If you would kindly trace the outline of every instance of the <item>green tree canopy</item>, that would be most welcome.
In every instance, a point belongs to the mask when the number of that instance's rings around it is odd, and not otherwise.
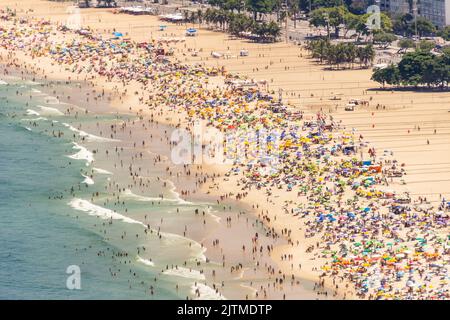
[[[384,68],[379,68],[375,70],[371,78],[373,80],[380,83],[381,83],[384,88],[385,84],[393,85],[397,85],[399,84],[401,80],[399,70],[395,65],[392,64]]]
[[[398,45],[401,49],[405,50],[410,48],[414,48],[415,46],[415,44],[413,40],[412,39],[404,38],[405,39],[401,39],[398,41]]]
[[[386,48],[393,42],[398,38],[394,35],[395,34],[385,32],[378,32],[374,34],[373,41],[375,44],[379,44],[381,47]]]
[[[425,52],[429,52],[435,47],[435,43],[433,41],[421,40],[418,45],[418,49],[421,50]]]
[[[450,26],[446,26],[441,30],[439,31],[438,35],[442,37],[444,40],[449,41],[450,41]]]

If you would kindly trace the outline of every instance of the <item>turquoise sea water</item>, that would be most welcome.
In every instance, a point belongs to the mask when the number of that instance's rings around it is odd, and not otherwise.
[[[105,237],[92,227],[92,218],[77,211],[67,205],[69,188],[79,185],[83,179],[79,171],[86,167],[83,161],[70,159],[66,156],[76,153],[68,132],[65,138],[54,138],[50,133],[51,120],[34,120],[40,116],[26,113],[31,107],[26,105],[26,98],[33,87],[18,81],[7,85],[0,85],[0,264],[0,299],[140,299],[147,298],[168,299],[179,298],[172,286],[162,282],[151,284],[156,292],[152,297],[149,293],[150,284],[148,280],[153,278],[152,271],[135,263],[124,266],[124,259],[112,258],[114,253],[125,249],[114,246],[114,241],[105,241]],[[67,275],[66,268],[72,265],[80,266],[81,273],[81,290],[69,290],[66,286]],[[77,197],[88,196],[92,191],[78,192]],[[120,226],[126,230],[133,230],[134,226]],[[65,130],[60,125],[57,130]],[[111,272],[116,272],[115,276],[111,277]],[[145,284],[140,284],[140,280],[145,280]],[[39,125],[34,128],[33,122]],[[170,286],[171,290],[164,288]]]

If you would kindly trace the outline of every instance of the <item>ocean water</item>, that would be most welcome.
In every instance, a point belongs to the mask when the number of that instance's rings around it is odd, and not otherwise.
[[[44,95],[33,83],[9,80],[0,87],[0,299],[170,299],[185,298],[189,290],[176,291],[174,282],[160,277],[154,281],[160,271],[143,258],[139,261],[137,256],[122,256],[126,252],[131,252],[138,245],[134,240],[118,242],[118,234],[125,232],[133,233],[144,230],[142,226],[119,221],[110,225],[108,238],[98,229],[99,219],[94,215],[106,208],[89,203],[89,196],[96,190],[101,190],[109,174],[103,174],[105,181],[97,181],[98,189],[81,182],[90,182],[79,173],[86,169],[86,149],[76,149],[69,129],[61,124],[63,120],[69,121],[58,108],[58,103]],[[77,265],[81,272],[81,290],[69,290],[65,284],[70,274],[66,273],[68,266]],[[53,130],[66,133],[63,138],[53,137]],[[76,189],[76,197],[70,197],[70,188]],[[27,104],[29,95],[33,95],[32,103]],[[79,207],[80,203],[85,204],[82,211]],[[73,199],[80,199],[77,204]],[[37,100],[42,106],[36,105]]]

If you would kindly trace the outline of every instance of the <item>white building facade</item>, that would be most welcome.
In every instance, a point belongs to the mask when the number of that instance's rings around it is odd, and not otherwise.
[[[378,0],[382,10],[388,11],[397,14],[402,14],[409,13],[413,15],[417,13],[418,16],[423,17],[430,21],[435,25],[439,27],[443,27],[450,24],[450,0]]]
[[[450,25],[450,0],[419,0],[418,7],[418,14],[423,17],[429,20],[434,24],[440,27],[447,26],[445,25]]]

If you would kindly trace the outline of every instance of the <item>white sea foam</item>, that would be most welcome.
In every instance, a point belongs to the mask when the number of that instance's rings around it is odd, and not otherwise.
[[[195,296],[194,300],[226,300],[226,299],[222,294],[218,293],[212,288],[206,285],[201,283],[196,283],[198,284],[193,284],[191,288],[191,293]],[[196,292],[198,289],[200,296],[197,296]]]
[[[26,114],[28,115],[32,115],[41,116],[39,115],[41,114],[36,111],[31,109],[27,109]]]
[[[31,91],[34,96],[38,96],[39,97],[48,95],[39,90],[32,88]]]
[[[138,195],[133,193],[130,189],[126,189],[122,194],[126,197],[133,200],[137,201],[146,202],[174,202],[178,204],[193,204],[192,202],[188,202],[184,200],[179,198],[175,199],[156,197],[147,197]]]
[[[205,253],[207,250],[206,248],[201,246],[202,245],[194,240],[193,240],[180,235],[176,234],[162,232],[158,233],[162,236],[163,240],[166,245],[179,245],[181,241],[181,243],[190,243],[192,248],[196,249],[197,253],[196,251],[195,257],[194,255],[191,260],[196,262],[199,261],[205,262],[206,258]],[[153,232],[158,232],[154,230],[153,230]]]
[[[177,276],[185,278],[193,279],[198,280],[205,280],[205,275],[203,274],[199,271],[194,269],[190,269],[182,267],[176,267],[178,268],[174,268],[163,271],[163,274],[173,276]]]
[[[145,224],[141,222],[125,216],[109,209],[93,204],[89,201],[77,198],[73,198],[68,204],[68,205],[77,210],[89,213],[88,215],[97,216],[103,219],[107,219],[120,220],[127,223],[138,224],[142,225],[143,227],[148,228]],[[160,232],[162,239],[166,245],[175,245],[179,246],[181,242],[182,243],[191,243],[191,247],[197,248],[198,251],[194,258],[193,257],[194,261],[200,260],[204,262],[206,258],[204,254],[207,248],[202,247],[199,243],[191,239],[186,238],[182,236],[175,234]],[[157,230],[152,229],[152,234],[157,234]]]
[[[40,108],[42,116],[43,115],[60,116],[64,115],[64,113],[55,108],[38,105],[37,107]]]
[[[47,118],[43,117],[36,117],[38,118],[25,119],[21,119],[21,121],[42,121],[40,120],[44,121],[48,120]]]
[[[179,204],[191,205],[195,204],[194,203],[187,201],[181,198],[180,194],[177,192],[176,191],[176,187],[174,183],[170,180],[163,180],[166,182],[171,186],[170,190],[169,190],[172,195],[174,195],[175,198]]]
[[[88,176],[84,175],[82,175],[85,179],[84,178],[83,183],[90,185],[93,185],[94,184],[94,180]]]
[[[222,218],[212,213],[213,211],[212,212],[212,207],[208,207],[206,213],[207,211],[207,214],[211,216],[217,223],[220,223],[221,219]],[[214,212],[218,212],[216,209]]]
[[[73,149],[79,150],[80,151],[75,154],[68,156],[69,158],[77,160],[86,160],[86,166],[89,166],[94,160],[93,153],[84,147],[77,144],[78,143],[73,142],[74,146]]]
[[[0,80],[0,85],[7,85],[8,83],[2,80]]]
[[[28,127],[23,127],[28,131],[32,131],[32,129]]]
[[[103,219],[108,219],[119,220],[127,223],[138,224],[145,226],[142,222],[135,220],[125,216],[106,208],[93,204],[89,201],[77,198],[73,198],[68,204],[73,208],[80,211],[86,212],[93,216],[97,216]]]
[[[106,170],[99,168],[93,168],[93,171],[98,173],[101,174],[109,175],[113,175],[114,174]]]
[[[75,132],[80,136],[85,138],[89,141],[92,142],[119,142],[120,140],[113,139],[101,137],[94,135],[88,133],[78,129],[66,123],[63,123],[64,126],[68,127],[71,131]]]
[[[139,256],[137,257],[137,261],[142,263],[148,266],[154,267],[155,265],[155,263],[154,262],[147,259],[144,259]]]
[[[133,193],[130,189],[127,189],[121,194],[125,197],[132,200],[146,202],[151,202],[162,201],[163,199],[155,197],[147,197],[138,195]],[[170,200],[169,198],[168,200]]]

